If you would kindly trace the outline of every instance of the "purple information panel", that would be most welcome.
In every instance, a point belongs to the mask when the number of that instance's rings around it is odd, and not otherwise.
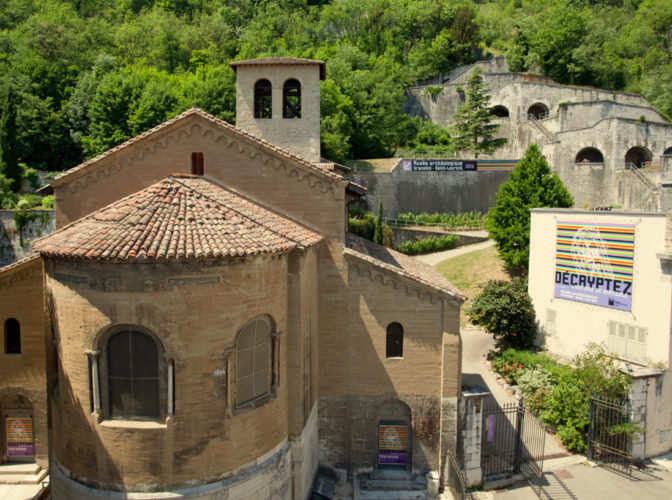
[[[604,224],[564,221],[557,221],[555,283],[555,297],[580,302],[627,311],[631,310],[635,232],[635,226],[626,224]]]
[[[34,455],[33,436],[33,422],[32,418],[6,418],[6,424],[7,446],[8,457],[30,457]]]
[[[404,425],[381,425],[379,427],[379,464],[384,465],[407,465],[407,440],[408,426]]]

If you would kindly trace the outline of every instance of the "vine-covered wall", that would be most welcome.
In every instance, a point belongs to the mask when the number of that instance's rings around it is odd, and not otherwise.
[[[53,231],[54,227],[54,210],[0,210],[0,268],[8,265],[30,255],[32,251],[32,241],[37,238]]]

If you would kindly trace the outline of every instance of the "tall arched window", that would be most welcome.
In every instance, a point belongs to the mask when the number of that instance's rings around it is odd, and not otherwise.
[[[155,339],[148,334],[128,327],[111,335],[107,342],[107,381],[109,397],[109,415],[113,417],[136,418],[156,418],[160,416],[159,350]]]
[[[255,399],[270,393],[272,352],[271,345],[271,323],[266,317],[258,317],[246,324],[239,333],[236,344],[236,357],[235,364],[236,378],[235,393],[237,406],[247,403]]]
[[[386,339],[386,358],[403,357],[403,329],[402,325],[396,322],[388,324]]]
[[[254,89],[254,118],[272,118],[272,85],[268,80],[263,79],[256,82]]]
[[[284,83],[283,90],[283,118],[301,118],[301,85],[299,81],[295,79],[289,79]]]
[[[5,354],[21,354],[21,341],[20,326],[19,321],[13,318],[8,318],[5,323]]]

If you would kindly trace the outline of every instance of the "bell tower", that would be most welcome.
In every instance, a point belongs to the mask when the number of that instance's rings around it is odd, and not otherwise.
[[[265,58],[233,62],[229,65],[236,73],[236,126],[256,136],[305,160],[312,162],[320,162],[320,80],[325,79],[325,65],[324,61],[294,58]]]

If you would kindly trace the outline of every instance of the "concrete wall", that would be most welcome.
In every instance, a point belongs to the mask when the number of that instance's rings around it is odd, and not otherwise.
[[[391,173],[376,173],[354,172],[352,177],[366,187],[368,191],[364,199],[367,209],[375,213],[378,205],[378,201],[383,199],[383,217],[394,218],[400,213],[413,212],[413,213],[460,212],[474,211],[487,212],[494,204],[499,186],[508,179],[508,171],[490,172],[451,171],[441,172],[411,172],[403,171],[399,163]]]
[[[13,263],[32,254],[32,240],[41,236],[48,234],[54,230],[54,210],[30,210],[22,212],[27,219],[26,225],[19,232],[14,218],[15,210],[0,210],[0,267]]]
[[[320,159],[320,65],[288,65],[268,66],[240,65],[236,71],[236,123],[238,127],[302,158],[317,163]],[[254,84],[262,78],[269,80],[272,86],[272,119],[254,119]],[[291,119],[283,119],[283,85],[289,79],[297,79],[301,84],[301,118]]]
[[[37,258],[0,273],[0,324],[2,339],[0,346],[0,407],[3,417],[0,432],[0,463],[7,462],[7,453],[4,416],[9,408],[20,408],[32,404],[35,462],[44,468],[48,467],[49,455],[48,429],[49,421],[48,398],[52,353],[46,312],[44,306],[44,295],[42,265],[41,259]],[[8,318],[16,319],[20,326],[21,354],[5,354],[5,336],[4,325]],[[16,395],[24,398],[24,404],[15,404]]]
[[[665,366],[670,366],[670,325],[672,286],[671,270],[668,265],[661,262],[656,255],[665,251],[665,215],[653,213],[595,212],[570,210],[533,209],[530,251],[529,288],[541,330],[545,335],[545,344],[550,352],[570,358],[584,350],[588,342],[607,343],[609,339],[609,322],[615,322],[648,330],[644,363],[660,363]],[[631,311],[624,311],[554,297],[555,280],[556,230],[558,220],[564,221],[606,223],[631,223],[636,225],[635,237]]]
[[[646,431],[644,436],[645,456],[650,457],[661,455],[672,449],[672,400],[669,396],[672,386],[672,372],[668,369],[656,376],[646,378],[644,389],[646,401]]]

